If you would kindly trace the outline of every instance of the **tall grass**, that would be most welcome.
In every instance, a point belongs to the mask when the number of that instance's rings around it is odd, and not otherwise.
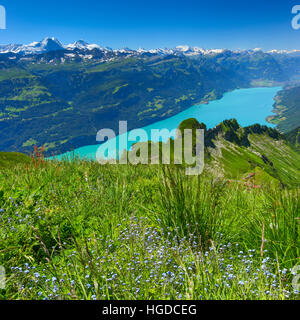
[[[299,190],[277,189],[273,186],[257,189],[250,189],[241,184],[214,178],[205,174],[198,177],[185,176],[184,170],[170,166],[103,166],[96,163],[76,160],[72,162],[52,162],[44,161],[38,165],[18,166],[0,171],[0,264],[6,268],[8,280],[6,290],[0,290],[0,297],[6,299],[212,299],[293,299],[298,296],[291,285],[292,275],[289,269],[299,263]]]
[[[258,241],[259,236],[263,236],[264,245],[263,246],[268,249],[270,255],[274,258],[278,259],[288,267],[293,267],[297,261],[299,264],[300,254],[300,220],[299,222],[300,211],[299,190],[275,190],[268,192],[265,196],[262,209],[259,211],[254,212],[252,216],[247,219],[248,232],[245,237],[245,241],[249,246],[253,244],[255,240]]]
[[[197,235],[199,239],[199,244],[206,248],[210,240],[215,238],[216,234],[227,230],[236,218],[232,215],[228,216],[227,211],[223,209],[224,196],[226,196],[228,185],[222,181],[216,181],[212,178],[204,178],[201,176],[194,177],[186,176],[182,170],[178,169],[170,170],[170,168],[162,168],[162,182],[159,186],[160,194],[160,207],[158,211],[158,217],[161,221],[162,225],[166,227],[170,227],[175,230],[179,237],[187,237],[191,234]]]

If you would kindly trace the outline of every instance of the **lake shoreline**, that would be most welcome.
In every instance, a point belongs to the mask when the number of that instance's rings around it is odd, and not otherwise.
[[[224,93],[220,99],[212,100],[207,103],[196,104],[182,111],[177,114],[166,119],[155,122],[139,129],[144,129],[149,133],[151,129],[161,129],[165,128],[169,130],[177,128],[180,122],[188,118],[194,117],[200,122],[204,122],[208,128],[212,128],[224,120],[229,119],[236,118],[242,126],[247,126],[256,123],[272,127],[276,126],[268,121],[268,120],[276,102],[274,101],[278,92],[282,90],[282,86],[274,87],[263,86],[265,87],[255,87],[235,89]],[[59,160],[73,158],[77,156],[82,159],[96,160],[96,154],[98,149],[104,149],[115,143],[114,139],[118,139],[119,135],[115,138],[105,142],[93,145],[84,146],[63,154],[48,158],[51,160],[55,159]],[[130,143],[127,150],[129,150],[133,143]],[[127,133],[131,132],[137,129],[133,129]],[[111,154],[110,156],[116,157]]]

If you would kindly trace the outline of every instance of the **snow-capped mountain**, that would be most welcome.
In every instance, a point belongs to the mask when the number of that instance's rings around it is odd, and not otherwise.
[[[105,50],[109,51],[113,49],[111,49],[106,47],[105,48],[100,46],[96,44],[90,44],[86,42],[83,40],[80,40],[76,41],[72,44],[66,45],[65,48],[68,49],[72,50],[76,49],[83,50],[95,50],[93,49]]]
[[[170,55],[191,57],[198,57],[210,55],[212,56],[217,55],[250,55],[264,52],[259,48],[248,50],[238,50],[216,49],[204,49],[200,47],[192,47],[185,45],[181,45],[174,48],[162,48],[146,50],[142,48],[135,50],[129,48],[115,49],[100,46],[97,44],[90,44],[82,40],[75,41],[74,43],[65,45],[60,42],[54,37],[50,38],[48,37],[39,42],[34,42],[27,45],[19,44],[0,45],[0,54],[8,54],[10,55],[9,59],[30,60],[36,61],[36,55],[40,55],[46,53],[54,53],[51,55],[46,57],[42,56],[37,59],[40,61],[50,63],[64,62],[67,60],[78,60],[96,59],[102,61],[109,61],[114,58],[121,57],[135,56],[152,55],[166,56]],[[287,55],[293,57],[300,57],[300,50],[274,50],[276,49],[264,53],[274,55]]]
[[[67,50],[71,51],[75,49],[85,51],[90,51],[95,49],[103,51],[114,51],[110,48],[106,47],[102,47],[96,44],[90,44],[82,40],[75,41],[73,44],[64,45],[58,41],[55,37],[50,38],[48,37],[39,42],[34,42],[27,45],[19,44],[0,45],[0,53],[11,53],[28,55],[31,54],[39,54],[54,51],[63,50]],[[119,50],[120,52],[123,50]]]
[[[280,50],[274,49],[266,52],[272,54],[276,54],[283,55],[281,54],[292,56],[300,56],[300,50]]]
[[[7,53],[12,52],[10,53],[29,54],[38,54],[47,52],[52,51],[62,50],[66,49],[64,47],[57,39],[53,38],[45,38],[45,39],[39,42],[34,42],[27,45],[22,45],[18,44],[14,45],[8,45],[0,46],[0,53]]]

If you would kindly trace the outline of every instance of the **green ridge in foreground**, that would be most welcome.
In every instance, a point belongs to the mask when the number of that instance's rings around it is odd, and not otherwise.
[[[205,171],[211,172],[215,175],[228,179],[240,180],[246,175],[256,172],[257,180],[260,184],[272,182],[276,184],[281,184],[288,187],[296,187],[300,185],[300,153],[290,145],[286,138],[275,129],[257,124],[248,127],[242,128],[235,119],[225,120],[214,128],[207,130],[205,124],[201,124],[195,119],[187,119],[182,122],[178,128],[182,133],[184,129],[205,129]],[[148,155],[148,160],[151,164],[151,149],[152,143],[147,142],[145,143],[137,143],[133,151],[129,151],[128,155],[133,152],[140,156],[147,147],[149,151],[142,154]],[[166,144],[170,144],[171,156],[171,163],[174,163],[174,140],[169,140]],[[160,158],[160,162],[162,162],[161,150],[163,150],[163,143],[159,142]],[[196,141],[193,134],[193,155]]]

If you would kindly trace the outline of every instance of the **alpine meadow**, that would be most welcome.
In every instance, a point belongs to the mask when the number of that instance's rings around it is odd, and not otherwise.
[[[134,0],[112,4],[88,0],[88,8],[66,1],[54,2],[61,11],[29,1],[28,7],[16,0],[16,4],[6,5],[6,28],[0,31],[0,300],[78,300],[185,301],[214,300],[299,300],[300,252],[300,62],[299,31],[292,28],[293,10],[285,4],[263,4],[255,1],[247,8],[230,0],[226,5],[219,0],[212,0],[213,4],[188,0],[186,5],[167,2],[150,8]],[[153,129],[167,134],[156,139],[147,134]],[[126,132],[119,132],[119,123],[127,121]],[[136,49],[121,48],[126,41]],[[105,150],[106,156],[99,160],[99,150]],[[85,34],[89,41],[75,40]],[[116,49],[94,43],[99,43],[121,47]],[[48,36],[51,29],[60,39]],[[124,138],[128,139],[124,148],[119,147]],[[31,19],[24,23],[22,12]],[[192,165],[187,159],[187,155],[196,161]],[[190,45],[179,45],[183,40]],[[103,128],[108,134],[99,134]]]

